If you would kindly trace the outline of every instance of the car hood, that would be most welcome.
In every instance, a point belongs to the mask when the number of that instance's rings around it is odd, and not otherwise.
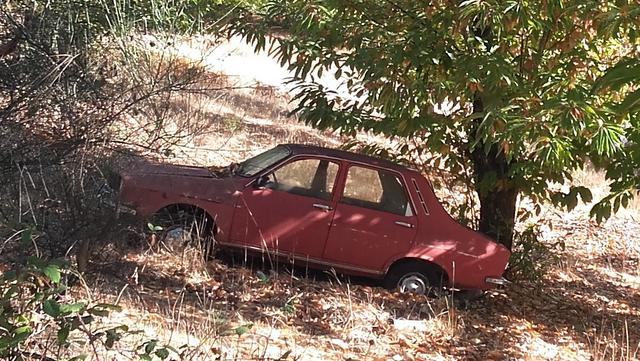
[[[210,169],[199,167],[152,163],[144,163],[131,166],[121,173],[123,190],[132,190],[137,189],[157,192],[164,198],[187,198],[218,202],[227,202],[246,180],[231,175],[218,169]]]
[[[180,165],[156,163],[139,162],[133,164],[128,170],[124,171],[124,175],[152,175],[173,176],[194,177],[219,178],[206,168],[200,167]]]

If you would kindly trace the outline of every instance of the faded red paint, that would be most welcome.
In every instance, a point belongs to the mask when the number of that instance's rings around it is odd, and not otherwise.
[[[437,264],[447,273],[450,287],[486,289],[493,287],[484,281],[486,277],[501,278],[511,254],[506,248],[480,233],[459,224],[447,213],[437,199],[428,181],[418,172],[384,160],[337,150],[304,145],[284,145],[292,152],[289,156],[252,177],[242,177],[230,174],[216,176],[208,169],[202,168],[155,164],[134,165],[122,174],[121,201],[137,210],[139,215],[148,216],[168,205],[175,204],[193,205],[203,209],[215,220],[218,231],[216,241],[221,245],[259,251],[267,250],[278,256],[308,263],[317,267],[333,267],[345,273],[382,278],[395,262],[408,258],[420,259]],[[415,214],[408,217],[342,203],[340,200],[345,183],[347,166],[355,164],[393,172],[402,179],[407,190]],[[257,178],[289,162],[300,158],[327,159],[340,165],[331,200],[324,200],[271,189],[258,188],[251,186]]]

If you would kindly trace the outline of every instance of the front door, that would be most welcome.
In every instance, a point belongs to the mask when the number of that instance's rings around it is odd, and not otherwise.
[[[323,257],[331,262],[369,273],[382,273],[385,265],[394,255],[407,253],[416,234],[417,221],[402,178],[394,172],[353,165],[349,168],[343,193],[337,205],[325,251]]]
[[[232,226],[231,238],[234,242],[254,248],[267,249],[281,253],[294,255],[301,258],[321,258],[334,212],[332,200],[333,190],[339,167],[337,163],[322,159],[307,158],[305,159],[293,159],[272,172],[260,178],[258,184],[246,188],[238,202]]]

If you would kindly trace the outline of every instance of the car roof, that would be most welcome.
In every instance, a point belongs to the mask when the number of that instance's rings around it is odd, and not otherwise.
[[[351,152],[342,150],[311,145],[297,144],[281,144],[291,150],[293,155],[321,155],[343,159],[348,161],[369,164],[380,167],[401,171],[407,171],[412,169],[389,160]]]

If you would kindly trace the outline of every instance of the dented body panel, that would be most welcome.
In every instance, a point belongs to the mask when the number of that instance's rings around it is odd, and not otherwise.
[[[140,216],[146,217],[169,205],[176,204],[192,205],[202,209],[214,220],[217,228],[216,242],[221,245],[259,252],[269,251],[272,255],[298,263],[303,262],[319,268],[333,268],[348,274],[383,277],[395,263],[410,259],[423,260],[437,265],[444,271],[450,287],[484,289],[494,287],[486,278],[500,279],[507,265],[510,253],[506,248],[487,237],[456,222],[440,204],[429,182],[418,172],[388,161],[338,150],[302,145],[282,145],[289,154],[249,176],[234,173],[235,164],[222,171],[203,168],[144,163],[132,166],[121,173],[120,199],[122,203],[135,209]],[[382,185],[393,188],[400,198],[406,197],[405,213],[383,208],[383,203],[394,204],[383,188],[380,204],[366,200],[355,202],[349,197],[366,197],[358,194],[359,186],[365,194],[376,186],[371,184],[355,184],[350,177],[351,168],[377,173]],[[319,165],[309,173],[310,182],[304,183],[305,169],[294,169],[299,164]],[[283,175],[303,179],[283,187]],[[314,194],[314,187],[322,190]]]

